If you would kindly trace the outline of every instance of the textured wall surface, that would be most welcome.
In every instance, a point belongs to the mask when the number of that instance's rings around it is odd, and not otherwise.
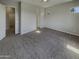
[[[70,33],[76,35],[78,35],[79,37],[79,25],[78,27],[79,23],[79,13],[76,14],[76,13],[71,12],[71,8],[76,7],[74,6],[79,6],[79,2],[70,2],[72,3],[67,3],[61,4],[51,7],[47,8],[47,12],[48,16],[47,14],[45,21],[46,25],[46,27],[60,31]]]
[[[6,14],[5,5],[4,7],[1,3],[0,5],[0,40],[4,38],[6,34],[5,35],[6,31],[6,15],[5,12]]]

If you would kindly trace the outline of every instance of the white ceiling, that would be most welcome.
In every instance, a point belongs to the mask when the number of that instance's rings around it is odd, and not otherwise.
[[[47,2],[42,2],[39,0],[2,0],[2,1],[7,3],[11,3],[20,1],[25,2],[36,5],[44,7],[48,7],[58,4],[68,2],[73,1],[71,0],[50,0]],[[1,1],[1,0],[0,0],[0,1]]]
[[[39,0],[21,0],[25,2],[26,2],[37,5],[44,7],[48,7],[51,6],[62,3],[67,2],[73,1],[71,0],[50,0],[47,2],[42,2]]]

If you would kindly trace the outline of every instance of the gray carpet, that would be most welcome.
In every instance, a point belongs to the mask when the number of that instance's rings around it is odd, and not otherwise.
[[[18,35],[14,36],[15,35],[9,36],[8,36],[2,40],[0,42],[0,59],[79,59],[79,54],[76,53],[72,51],[67,48],[67,45],[73,46],[75,48],[79,49],[79,37],[71,35],[61,32],[60,32],[46,28],[40,29],[41,31],[41,33],[37,33],[34,31],[27,34],[22,35]]]

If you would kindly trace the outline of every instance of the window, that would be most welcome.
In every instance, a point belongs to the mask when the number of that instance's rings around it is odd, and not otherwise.
[[[78,13],[79,13],[79,7],[75,7],[71,9],[71,12]]]

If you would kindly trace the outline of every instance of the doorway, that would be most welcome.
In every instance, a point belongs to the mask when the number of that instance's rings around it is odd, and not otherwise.
[[[7,37],[9,35],[14,35],[15,33],[15,8],[11,7],[6,7],[6,33]]]

